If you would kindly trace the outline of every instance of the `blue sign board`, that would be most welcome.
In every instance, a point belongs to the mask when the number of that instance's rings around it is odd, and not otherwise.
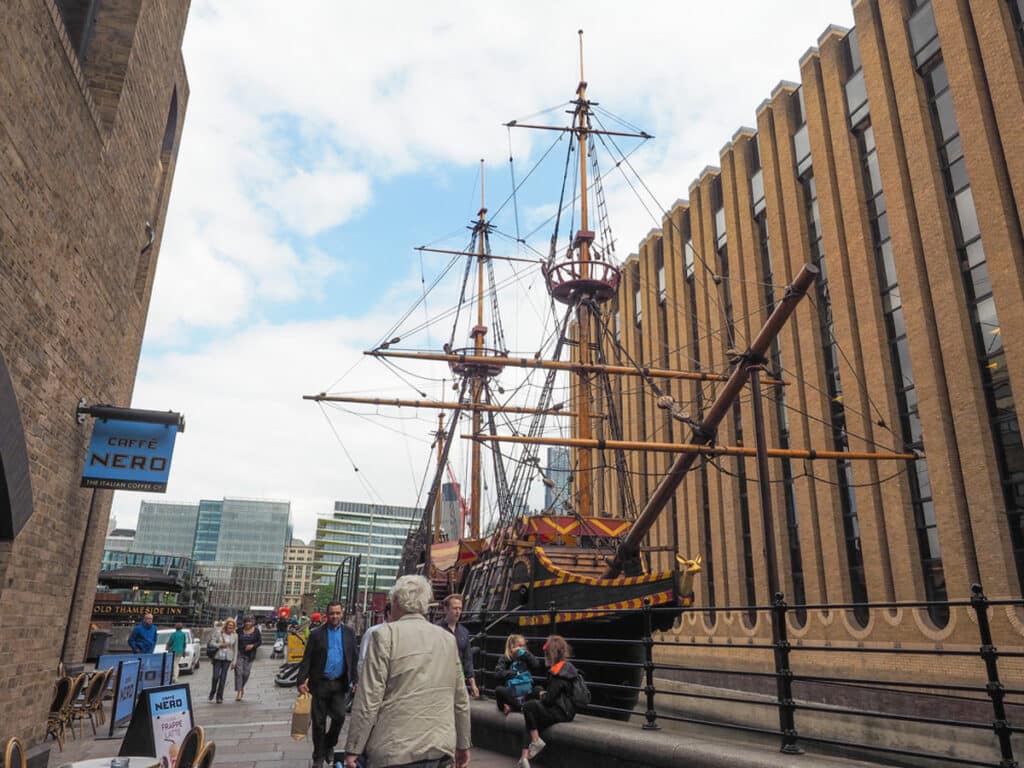
[[[169,474],[175,440],[178,430],[178,425],[107,419],[97,419],[94,424],[92,437],[86,457],[81,483],[82,487],[153,492],[165,492]]]
[[[170,682],[171,672],[170,666],[173,662],[173,655],[162,653],[155,653],[151,654],[112,654],[100,656],[96,665],[96,670],[116,667],[119,661],[137,660],[140,665],[138,677],[140,691],[165,685]]]
[[[141,665],[139,661],[134,659],[126,659],[118,662],[118,670],[111,726],[111,734],[115,725],[132,715],[137,692]]]

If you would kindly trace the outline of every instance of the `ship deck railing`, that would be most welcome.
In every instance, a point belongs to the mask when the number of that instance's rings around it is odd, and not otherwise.
[[[640,616],[643,633],[634,640],[578,635],[585,622],[563,624],[567,631],[560,633],[556,620],[560,607],[554,604],[543,610],[517,609],[517,617],[547,615],[549,634],[561,634],[570,643],[593,648],[608,645],[643,649],[642,662],[572,657],[594,693],[633,692],[643,699],[633,710],[593,702],[586,713],[623,719],[640,715],[643,729],[658,729],[661,720],[777,736],[782,753],[803,754],[802,743],[839,753],[913,765],[1016,766],[1014,737],[1024,733],[1024,688],[1004,685],[1000,677],[1000,660],[1024,659],[1021,644],[1000,650],[994,643],[988,617],[994,607],[1010,607],[1024,617],[1024,599],[988,599],[979,585],[972,585],[968,600],[855,602],[788,605],[780,592],[771,605],[663,607],[646,604],[640,609],[602,609],[602,617]],[[947,647],[940,643],[905,646],[894,640],[866,645],[861,642],[790,642],[787,623],[797,616],[801,626],[810,611],[852,613],[862,621],[873,612],[913,610],[947,618],[953,609],[966,611],[977,632],[978,647]],[[742,643],[672,637],[657,631],[659,617],[673,614],[678,622],[686,612],[770,617],[771,638],[744,639]],[[945,734],[940,752],[866,740],[852,741],[838,736],[854,718],[862,722],[887,721],[937,727]],[[819,662],[806,667],[856,670],[861,666],[850,658],[862,654],[936,658],[934,673],[915,679],[899,670],[913,668],[894,665],[895,675],[881,679],[855,675],[802,673],[793,670],[808,656]],[[778,728],[693,716],[667,702],[689,699],[777,709]],[[482,690],[493,692],[493,671],[500,654],[487,649],[503,647],[506,636],[481,631],[472,638]],[[667,663],[656,657],[658,648],[701,648],[703,659],[721,652],[724,663],[707,666]],[[586,674],[599,666],[605,669],[632,669],[640,684],[624,684],[591,679],[608,675]],[[963,733],[991,731],[987,747],[975,737],[961,755],[956,748]],[[945,682],[941,657],[954,657],[960,682]],[[751,652],[744,668],[730,668],[738,650]],[[810,721],[812,712],[817,733],[799,729],[802,712]],[[529,645],[537,649],[548,635],[523,634]],[[846,656],[842,665],[821,663],[834,653]],[[487,627],[487,613],[462,617]],[[674,690],[671,679],[691,685],[683,690]],[[1020,674],[1020,662],[1012,662],[1015,680]],[[841,703],[829,703],[827,692]]]

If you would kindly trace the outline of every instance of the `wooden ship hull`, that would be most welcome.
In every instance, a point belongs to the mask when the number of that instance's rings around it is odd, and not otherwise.
[[[614,541],[631,526],[631,521],[615,518],[580,518],[537,514],[520,520],[511,537],[492,546],[484,539],[436,543],[431,548],[431,577],[438,597],[455,592],[465,595],[464,622],[472,632],[486,634],[478,664],[487,670],[493,668],[509,634],[522,634],[537,644],[550,634],[561,634],[571,641],[574,658],[592,687],[592,713],[626,720],[636,705],[643,684],[644,638],[649,632],[641,609],[646,604],[660,609],[650,613],[651,631],[668,630],[693,600],[692,581],[701,563],[679,558],[676,570],[602,578],[609,556],[608,541]],[[490,689],[499,682],[485,675],[484,686]]]

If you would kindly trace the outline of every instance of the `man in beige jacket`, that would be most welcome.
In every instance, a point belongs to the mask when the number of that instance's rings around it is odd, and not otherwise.
[[[454,637],[425,620],[433,589],[423,576],[402,576],[390,590],[391,623],[374,632],[369,642],[353,704],[346,746],[345,768],[356,768],[358,755],[367,754],[369,768],[433,768],[448,765],[453,756],[455,768],[465,768],[470,763],[470,704]]]

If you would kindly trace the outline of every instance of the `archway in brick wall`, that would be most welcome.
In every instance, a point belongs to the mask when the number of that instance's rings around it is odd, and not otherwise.
[[[24,430],[16,397],[3,354],[0,351],[0,542],[13,540],[31,517],[33,511],[28,456]]]

